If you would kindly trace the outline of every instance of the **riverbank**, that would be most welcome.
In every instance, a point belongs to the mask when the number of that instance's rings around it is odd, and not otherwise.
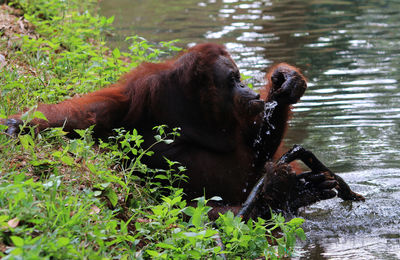
[[[89,130],[78,131],[80,138],[68,139],[62,128],[53,128],[36,135],[32,128],[25,134],[12,139],[4,133],[5,126],[0,127],[0,256],[4,258],[104,259],[119,258],[123,259],[144,258],[218,258],[221,253],[231,257],[254,258],[260,256],[271,258],[292,254],[296,234],[302,236],[301,219],[294,219],[287,225],[282,216],[273,216],[274,229],[266,229],[266,220],[245,223],[228,212],[214,225],[208,220],[204,197],[200,198],[196,208],[188,207],[181,190],[172,184],[184,178],[183,172],[150,170],[139,159],[149,153],[140,147],[142,137],[137,133],[120,130],[116,137],[107,141],[94,142]],[[174,47],[167,43],[162,50],[139,37],[131,37],[129,52],[108,48],[104,40],[104,33],[110,30],[113,19],[99,16],[94,11],[96,2],[86,1],[28,1],[20,0],[18,10],[3,5],[0,9],[0,118],[23,111],[24,107],[29,108],[23,117],[26,121],[43,115],[35,112],[35,105],[40,102],[55,103],[74,96],[90,92],[115,82],[122,74],[144,61],[156,61],[161,53],[175,51]],[[279,227],[286,235],[275,239],[270,233]],[[171,138],[160,129],[160,141]],[[144,170],[144,178],[139,178],[131,173]],[[128,153],[138,154],[137,158],[126,161]],[[219,236],[226,247],[224,252],[217,242]],[[190,216],[190,222],[184,221],[184,213]],[[167,181],[170,185],[160,185],[160,179]],[[267,239],[274,241],[274,245],[268,244]],[[121,143],[127,144],[121,149]]]

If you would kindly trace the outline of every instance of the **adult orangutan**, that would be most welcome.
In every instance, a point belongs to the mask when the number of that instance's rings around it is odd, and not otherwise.
[[[299,207],[324,199],[332,198],[337,194],[332,190],[338,183],[319,172],[312,173],[310,178],[300,180],[288,166],[274,167],[270,163],[266,170],[265,165],[274,155],[283,137],[289,116],[290,106],[298,101],[306,89],[306,81],[298,69],[286,64],[279,64],[271,68],[267,76],[268,83],[263,93],[263,99],[241,82],[239,70],[224,47],[216,44],[200,44],[189,49],[174,59],[161,63],[144,63],[124,76],[119,82],[107,88],[56,104],[40,104],[37,109],[45,115],[48,121],[35,119],[30,122],[40,131],[46,128],[63,126],[65,131],[73,133],[74,129],[84,129],[94,124],[94,136],[103,137],[112,133],[112,129],[123,127],[128,130],[135,128],[144,138],[146,147],[154,142],[154,126],[165,124],[172,128],[181,127],[181,134],[171,145],[161,144],[154,147],[155,154],[147,160],[148,166],[154,168],[165,167],[164,156],[171,160],[180,162],[187,167],[188,182],[183,185],[188,199],[203,196],[220,196],[223,200],[223,204],[215,205],[215,212],[229,209],[236,210],[245,200],[251,189],[264,172],[271,172],[271,177],[284,171],[282,178],[270,178],[277,184],[270,190],[263,191],[272,207],[288,209],[294,211]],[[11,116],[3,122],[8,126],[7,132],[12,135],[19,131],[19,127],[22,123],[19,114]],[[268,118],[264,116],[266,102],[274,102],[274,109],[270,109]],[[257,212],[258,216],[268,214],[269,212]]]

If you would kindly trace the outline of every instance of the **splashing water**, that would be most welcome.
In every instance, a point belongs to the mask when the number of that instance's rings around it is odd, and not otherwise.
[[[270,118],[271,118],[276,106],[277,106],[277,102],[275,101],[271,101],[273,102],[266,102],[264,106],[263,116],[262,119],[262,123],[256,138],[254,141],[253,147],[254,147],[261,142],[262,138],[262,136],[271,134],[271,130],[275,129],[275,126],[270,122]]]
[[[270,129],[275,129],[275,127],[272,123],[271,125],[270,118],[272,117],[273,111],[274,111],[276,106],[277,106],[277,102],[275,101],[271,101],[273,102],[267,102],[265,105],[264,115],[263,117],[264,121],[263,122],[268,124],[268,126],[265,133],[263,134],[268,135],[272,134],[271,133]]]
[[[275,129],[275,127],[270,121],[270,120],[277,105],[277,104],[276,100],[271,102],[266,102],[264,106],[264,108],[261,126],[254,141],[253,146],[255,149],[256,162],[259,159],[261,146],[265,145],[263,141],[265,140],[267,136],[271,135],[271,130]],[[265,155],[269,158],[270,154]]]

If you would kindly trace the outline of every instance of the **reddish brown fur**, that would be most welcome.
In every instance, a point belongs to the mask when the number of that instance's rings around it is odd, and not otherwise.
[[[280,67],[285,67],[289,70],[295,71],[300,75],[302,75],[299,69],[286,63],[280,63],[271,67],[266,75],[267,83],[264,88],[260,90],[261,99],[268,101],[271,101],[274,90],[276,90],[276,86],[274,87],[272,79],[273,73]],[[277,131],[281,136],[274,137],[278,140],[282,140],[286,133],[288,125],[288,122],[292,116],[292,105],[284,107],[279,113],[280,119],[275,126],[280,130]],[[285,147],[283,142],[280,142],[273,157],[274,161],[275,160],[279,159],[287,150]],[[291,163],[293,169],[298,173],[302,172],[301,171],[301,167],[295,162]]]
[[[268,71],[266,76],[267,82],[264,88],[260,90],[261,99],[268,101],[272,101],[272,95],[276,89],[276,86],[274,86],[272,78],[273,73],[280,67],[285,67],[289,70],[296,71],[300,75],[302,75],[299,69],[286,63],[280,63],[271,67]],[[292,115],[291,111],[292,107],[291,105],[286,106],[279,111],[279,115],[280,119],[275,126],[280,130],[276,131],[282,136],[276,138],[281,140],[285,134],[288,126],[288,122]],[[278,158],[286,151],[282,149],[279,149],[280,151],[274,155],[276,160]]]
[[[243,97],[223,94],[223,88],[217,84],[215,73],[228,67],[217,67],[217,61],[223,57],[233,71],[237,69],[224,47],[214,44],[199,44],[174,59],[161,63],[144,63],[126,75],[117,83],[108,88],[52,105],[40,104],[38,109],[47,117],[48,121],[39,120],[33,121],[41,130],[48,127],[64,126],[65,130],[71,132],[75,129],[84,129],[95,123],[95,136],[104,137],[115,128],[124,127],[129,130],[136,128],[144,137],[147,146],[154,142],[152,128],[157,125],[166,124],[170,127],[182,127],[182,136],[172,145],[160,145],[153,148],[157,154],[146,161],[150,167],[156,168],[165,167],[163,156],[181,163],[189,169],[186,173],[190,180],[184,187],[189,198],[205,195],[210,196],[220,195],[228,205],[241,205],[249,191],[262,173],[254,164],[263,165],[277,150],[286,129],[290,110],[290,103],[279,101],[271,120],[275,128],[260,148],[265,157],[256,159],[254,141],[262,120],[256,116],[246,114],[238,105]],[[282,82],[274,83],[271,77],[279,70],[292,70],[298,73],[301,80],[303,79],[298,69],[286,64],[280,64],[271,68],[267,77],[269,82],[261,94],[264,100],[269,101],[275,98],[274,93],[278,91]],[[19,118],[19,114],[9,118]]]

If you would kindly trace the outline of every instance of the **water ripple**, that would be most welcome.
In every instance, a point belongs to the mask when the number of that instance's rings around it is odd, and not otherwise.
[[[367,203],[345,203],[338,200],[325,201],[303,210],[302,215],[307,219],[306,226],[308,239],[302,249],[301,259],[361,259],[400,259],[400,222],[400,164],[399,160],[400,148],[400,43],[399,38],[400,18],[400,1],[389,0],[353,1],[348,0],[332,1],[324,0],[302,1],[284,0],[276,1],[268,0],[244,1],[234,0],[178,0],[174,1],[136,0],[104,0],[99,3],[105,16],[116,16],[115,23],[119,36],[112,38],[120,48],[125,37],[137,33],[154,42],[180,39],[183,47],[199,42],[212,41],[225,44],[243,73],[254,77],[248,81],[258,89],[265,84],[264,75],[268,65],[284,61],[300,67],[309,80],[309,88],[299,104],[295,105],[294,113],[285,141],[290,146],[296,143],[303,145],[313,152],[333,170],[342,174],[352,187],[367,196]]]

